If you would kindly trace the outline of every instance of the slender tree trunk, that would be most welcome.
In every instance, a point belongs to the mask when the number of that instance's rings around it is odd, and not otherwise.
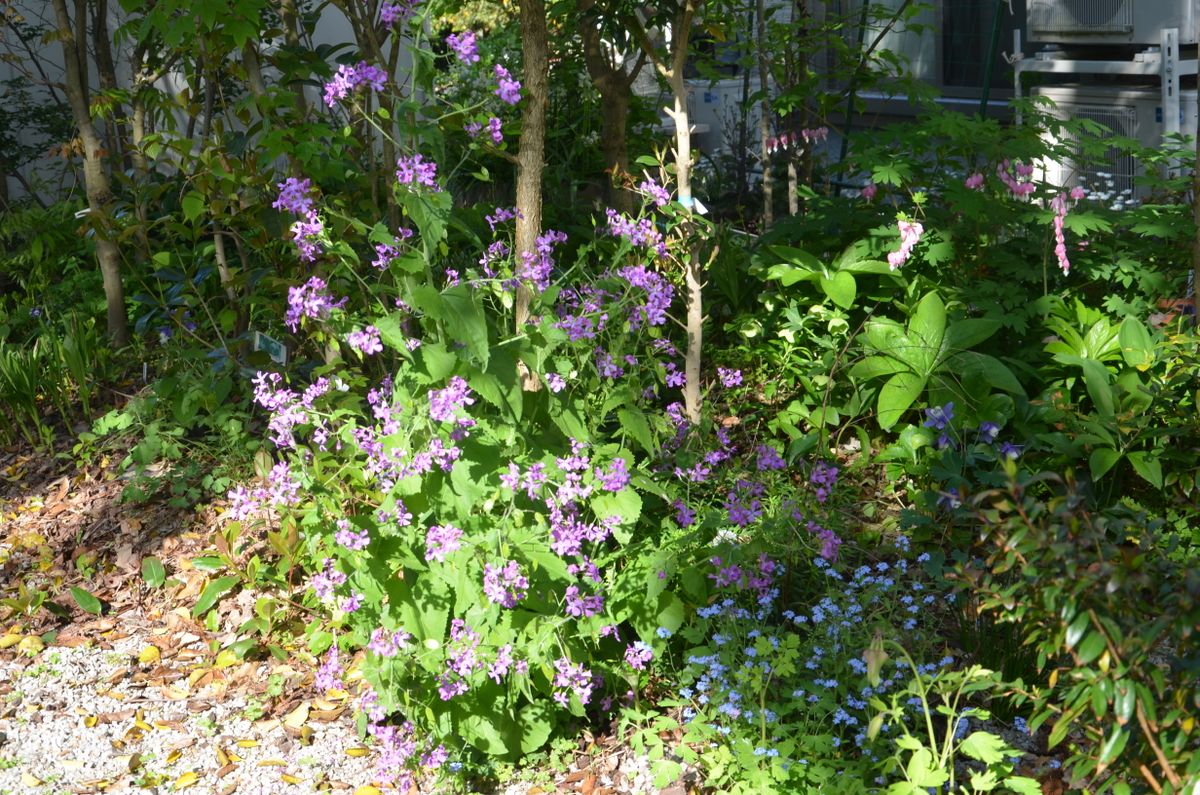
[[[757,0],[756,5],[757,58],[760,86],[763,96],[761,103],[760,140],[763,175],[762,179],[763,199],[763,230],[773,224],[773,179],[769,146],[771,126],[771,113],[769,67],[766,49],[766,16],[764,0]]]
[[[66,92],[84,150],[84,179],[92,226],[95,233],[95,247],[106,296],[108,334],[116,345],[123,346],[129,339],[122,281],[120,252],[111,238],[111,222],[109,207],[112,197],[109,180],[102,157],[102,144],[91,119],[87,90],[88,83],[87,62],[80,59],[80,41],[86,30],[86,14],[81,14],[81,2],[77,0],[75,22],[79,27],[78,32],[73,25],[64,0],[52,0],[64,55]]]
[[[279,14],[282,22],[285,42],[291,49],[298,50],[300,46],[300,39],[299,20],[295,0],[279,0]],[[304,92],[304,86],[302,80],[294,80],[290,86],[295,98],[295,106],[301,120],[306,118],[308,111],[307,101]]]
[[[94,0],[93,13],[92,38],[100,87],[106,91],[116,91],[118,87],[117,78],[108,26],[108,0]],[[124,162],[126,168],[130,166],[127,143],[128,139],[128,120],[122,102],[115,102],[112,109],[112,122],[105,124],[106,139],[111,156]]]
[[[545,5],[543,0],[520,0],[519,9],[523,63],[523,92],[524,106],[517,164],[516,205],[518,213],[515,232],[515,255],[518,269],[523,259],[536,257],[536,239],[541,234],[542,212],[542,185],[546,116],[548,104],[548,48]],[[515,308],[516,333],[522,333],[529,316],[533,287],[523,280],[517,289]],[[531,379],[526,377],[526,387],[532,386]]]
[[[1193,319],[1193,324],[1200,324],[1200,136],[1197,136],[1197,160],[1193,170],[1193,205],[1194,223],[1196,227],[1193,252],[1192,306],[1194,310]]]

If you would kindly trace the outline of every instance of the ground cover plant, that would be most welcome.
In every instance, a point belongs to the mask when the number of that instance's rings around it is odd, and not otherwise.
[[[189,688],[242,664],[286,666],[244,709],[259,719],[286,702],[294,664],[322,713],[354,711],[354,752],[375,762],[367,790],[478,791],[600,736],[643,760],[646,785],[738,793],[1191,792],[1200,778],[1197,625],[1200,467],[1195,314],[1185,300],[1193,239],[1182,177],[1158,176],[1157,163],[1189,164],[1187,151],[1137,152],[1153,184],[1146,202],[1042,182],[1034,163],[1064,153],[1039,131],[1063,126],[1028,104],[1023,128],[930,107],[912,123],[858,133],[843,158],[819,151],[842,93],[816,95],[805,59],[831,31],[756,8],[683,0],[646,16],[623,4],[524,2],[512,11],[461,3],[336,4],[353,28],[354,44],[310,46],[317,19],[304,4],[242,0],[203,6],[125,4],[120,30],[140,70],[128,92],[111,84],[73,112],[84,141],[108,135],[112,147],[87,151],[88,202],[31,200],[0,215],[0,384],[3,444],[45,451],[119,485],[113,516],[159,504],[203,518],[202,546],[177,559],[78,531],[62,568],[45,537],[13,536],[4,546],[4,648],[36,656],[82,615],[111,620],[131,601],[157,603],[209,646]],[[758,189],[743,183],[705,216],[704,169],[692,179],[682,75],[719,64],[715,46],[747,14],[744,52],[787,89],[763,102],[763,152],[730,172],[763,171]],[[629,87],[641,66],[654,67],[677,130],[672,152]],[[850,52],[849,92],[900,67]],[[175,69],[191,84],[177,107],[150,76]],[[612,64],[594,30],[633,49],[636,63]],[[61,42],[90,31],[55,3]],[[620,128],[621,146],[590,146],[591,131]],[[664,21],[712,39],[653,37]],[[119,570],[131,598],[104,585]],[[759,237],[719,218],[750,219]],[[1066,122],[1058,141],[1089,131]]]

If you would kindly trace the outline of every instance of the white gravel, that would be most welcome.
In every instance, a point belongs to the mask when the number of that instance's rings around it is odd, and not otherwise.
[[[353,789],[372,780],[373,755],[347,755],[348,749],[361,747],[349,708],[332,722],[308,721],[303,743],[277,719],[253,721],[246,716],[247,697],[233,694],[215,702],[195,698],[169,699],[156,684],[135,683],[122,669],[137,670],[136,656],[151,640],[134,636],[115,641],[111,649],[48,647],[27,667],[12,660],[0,662],[0,684],[11,691],[0,697],[0,795],[112,792],[131,788],[146,792],[243,793],[292,793]],[[179,778],[187,773],[196,773],[195,783]]]

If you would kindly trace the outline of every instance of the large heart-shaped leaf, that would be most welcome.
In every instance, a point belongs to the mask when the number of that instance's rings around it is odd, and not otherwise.
[[[849,272],[835,272],[829,277],[821,276],[820,285],[822,289],[836,305],[844,309],[848,309],[853,305],[856,294],[856,283],[854,278]]]
[[[943,302],[936,292],[929,292],[920,300],[909,322],[906,336],[909,342],[909,349],[897,354],[923,376],[929,376],[940,356],[946,328],[946,310]]]
[[[888,380],[880,391],[877,403],[878,418],[881,429],[889,430],[911,406],[921,394],[926,384],[926,378],[913,372],[902,372],[894,375]]]

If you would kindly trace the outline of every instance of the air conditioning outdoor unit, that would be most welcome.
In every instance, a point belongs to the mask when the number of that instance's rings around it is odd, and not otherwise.
[[[1200,20],[1200,0],[1029,0],[1027,11],[1028,39],[1033,42],[1072,44],[1115,44],[1156,45],[1160,43],[1162,29],[1175,28],[1179,29],[1179,44],[1194,44],[1200,41],[1200,32],[1196,29]]]
[[[689,108],[692,123],[703,126],[705,132],[699,135],[696,144],[700,149],[711,156],[731,153],[737,142],[737,127],[743,95],[743,78],[738,77],[719,80],[714,83],[700,78],[687,81],[690,95]],[[757,153],[759,143],[759,121],[761,117],[761,105],[755,101],[748,109],[747,120],[747,137],[750,148]],[[748,95],[752,96],[758,90],[759,79],[751,78]]]
[[[1034,88],[1034,96],[1048,98],[1056,104],[1049,114],[1064,120],[1091,120],[1107,127],[1112,135],[1133,138],[1145,146],[1156,147],[1163,143],[1163,111],[1161,90],[1154,88],[1127,88],[1104,86],[1070,85]],[[1042,163],[1046,182],[1068,188],[1082,185],[1093,194],[1111,204],[1144,198],[1147,190],[1135,183],[1135,178],[1145,172],[1142,166],[1130,155],[1117,146],[1112,146],[1094,163],[1077,163],[1071,160]],[[1193,136],[1197,134],[1197,90],[1180,91],[1180,133]]]

